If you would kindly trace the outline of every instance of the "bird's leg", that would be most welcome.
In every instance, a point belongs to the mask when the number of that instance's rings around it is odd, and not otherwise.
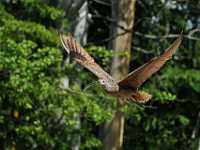
[[[133,97],[129,97],[127,98],[129,103],[133,102],[131,103],[135,102],[134,103],[137,107],[141,107],[145,108],[145,106],[143,104],[139,103],[138,104],[138,100],[137,102]]]
[[[128,103],[134,104],[133,103],[134,101],[135,106],[144,108],[153,109],[157,109],[157,107],[148,105],[145,105],[141,103],[138,103],[138,102],[133,99],[135,98],[130,97],[128,98],[127,99]]]
[[[131,96],[132,97],[128,97],[129,101],[131,101],[135,103],[137,103],[137,101]]]
[[[126,102],[130,104],[130,103],[134,102],[133,101],[131,97],[127,97],[129,98],[126,98]]]
[[[132,101],[128,98],[124,98],[124,103],[126,104],[130,104],[131,102]]]

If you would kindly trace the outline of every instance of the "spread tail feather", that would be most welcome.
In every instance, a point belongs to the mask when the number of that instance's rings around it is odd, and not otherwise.
[[[147,93],[148,92],[141,91],[137,91],[133,93],[131,97],[132,100],[139,103],[145,103],[149,101],[152,97],[153,96]]]

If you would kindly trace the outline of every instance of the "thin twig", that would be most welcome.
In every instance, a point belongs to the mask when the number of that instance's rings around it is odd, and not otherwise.
[[[135,50],[146,54],[150,54],[154,53],[154,50],[150,50],[144,49],[140,47],[133,46],[133,50],[134,48]]]

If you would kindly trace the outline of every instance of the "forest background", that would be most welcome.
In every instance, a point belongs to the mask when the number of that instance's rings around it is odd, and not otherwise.
[[[121,0],[117,1],[95,0],[0,0],[0,149],[23,150],[27,149],[34,150],[52,149],[63,150],[70,149],[75,150],[84,149],[107,149],[111,148],[129,150],[153,150],[158,149],[169,150],[200,150],[200,144],[200,26],[200,0]],[[97,80],[91,73],[77,65],[64,51],[58,37],[57,31],[61,31],[74,35],[86,49],[105,70],[112,73],[118,79],[149,60],[163,52],[183,30],[184,39],[181,46],[172,59],[166,64],[164,68],[151,78],[142,88],[153,95],[152,100],[146,104],[142,105],[133,103],[120,108],[116,100],[107,96],[98,84],[90,85]],[[113,69],[116,59],[120,68]],[[115,130],[113,124],[122,125]],[[115,135],[112,142],[108,137]],[[119,117],[117,112],[121,112]],[[121,143],[123,138],[123,146]]]

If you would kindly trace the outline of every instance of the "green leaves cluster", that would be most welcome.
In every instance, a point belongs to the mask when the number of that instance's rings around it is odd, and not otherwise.
[[[82,139],[82,147],[91,149],[100,145],[100,141],[92,134],[93,127],[110,118],[111,114],[110,108],[113,102],[111,98],[106,98],[100,87],[93,86],[92,90],[90,89],[82,91],[78,82],[81,77],[85,79],[82,85],[84,87],[91,82],[92,74],[82,73],[82,69],[78,69],[71,72],[72,63],[62,69],[61,65],[62,61],[61,46],[57,35],[55,31],[57,26],[64,20],[64,15],[63,11],[58,9],[39,0],[13,0],[8,3],[4,2],[0,2],[0,87],[0,144],[5,149],[13,148],[20,149],[68,149],[73,142],[73,137],[78,132],[81,137],[87,137]],[[69,89],[63,89],[62,84],[63,80],[66,80],[66,76],[72,79]],[[81,125],[81,129],[74,128],[79,123],[79,119],[85,122]],[[78,121],[75,116],[80,115]],[[99,93],[97,97],[95,93]]]

